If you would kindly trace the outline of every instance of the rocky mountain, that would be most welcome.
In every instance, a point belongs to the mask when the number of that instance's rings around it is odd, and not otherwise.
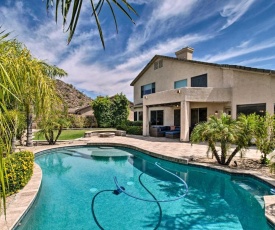
[[[69,84],[66,83],[60,80],[56,80],[56,84],[57,90],[59,94],[65,103],[67,104],[69,110],[70,109],[79,108],[84,107],[91,104],[92,100],[91,98],[87,96],[83,93],[76,89],[73,85]]]

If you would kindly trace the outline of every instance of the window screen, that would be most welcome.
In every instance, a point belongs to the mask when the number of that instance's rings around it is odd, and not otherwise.
[[[196,76],[191,78],[191,87],[207,87],[207,74],[203,74],[203,75]]]
[[[237,105],[237,115],[242,114],[248,115],[251,114],[256,113],[257,115],[261,115],[261,116],[265,115],[266,111],[266,104],[264,103],[260,103],[262,104],[251,104],[241,105]]]

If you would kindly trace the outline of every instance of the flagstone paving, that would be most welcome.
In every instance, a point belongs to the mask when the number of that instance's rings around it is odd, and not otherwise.
[[[71,141],[58,142],[55,146],[51,146],[44,144],[35,142],[35,146],[31,147],[22,147],[17,149],[20,150],[27,149],[36,153],[40,151],[52,148],[62,147],[66,146],[85,145],[89,144],[94,145],[100,144],[105,145],[111,145],[126,146],[143,150],[147,153],[153,156],[158,157],[177,162],[202,165],[206,167],[211,167],[235,173],[245,173],[253,175],[263,179],[275,187],[275,179],[268,177],[259,170],[244,170],[238,167],[228,167],[217,165],[214,159],[209,159],[205,157],[208,149],[207,145],[203,144],[194,144],[179,142],[179,139],[171,139],[159,137],[154,137],[132,136],[128,135],[126,136],[112,136],[106,137],[92,136],[88,138],[81,138],[77,140]],[[18,193],[8,198],[6,220],[3,214],[0,217],[0,229],[7,230],[12,229],[15,224],[19,223],[20,217],[24,214],[35,198],[39,189],[42,177],[42,173],[39,166],[35,164],[34,174],[27,186]],[[265,209],[266,216],[271,222],[275,223],[275,196],[265,196]],[[245,156],[250,159],[260,159],[260,153],[254,148],[252,148],[247,151]]]

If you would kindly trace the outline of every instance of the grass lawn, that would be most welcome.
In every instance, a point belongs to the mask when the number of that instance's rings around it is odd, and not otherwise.
[[[78,130],[63,130],[61,134],[58,139],[59,140],[71,140],[79,138],[84,137],[84,133],[87,131],[112,131],[116,129],[110,128],[90,128],[92,129]],[[34,141],[35,140],[45,140],[45,139],[44,135],[40,135],[39,137],[38,133],[35,133]],[[57,131],[56,132],[57,134]]]

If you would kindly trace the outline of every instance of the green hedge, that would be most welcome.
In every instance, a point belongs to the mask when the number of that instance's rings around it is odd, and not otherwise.
[[[128,121],[124,124],[122,124],[116,127],[119,130],[125,130],[127,134],[140,135],[142,135],[142,122],[140,121]]]
[[[129,121],[128,119],[127,124],[129,126],[142,126],[142,121]]]
[[[128,128],[127,126],[126,133],[129,134],[138,135],[142,135],[142,127],[140,126],[129,126]]]
[[[14,153],[4,159],[5,169],[6,183],[5,181],[6,187],[6,195],[10,195],[17,192],[21,189],[28,183],[30,179],[33,174],[34,162],[34,155],[32,152],[28,151],[23,151],[15,153]],[[0,184],[0,191],[2,194],[2,188]]]

